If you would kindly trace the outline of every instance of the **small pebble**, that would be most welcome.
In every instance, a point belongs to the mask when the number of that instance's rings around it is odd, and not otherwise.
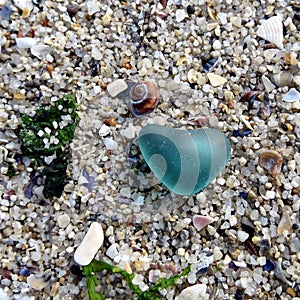
[[[102,227],[100,223],[94,222],[90,225],[90,226],[89,230],[87,232],[82,241],[76,250],[74,254],[74,260],[80,265],[84,266],[89,264],[94,258],[94,257],[102,245],[104,240],[104,235]]]
[[[34,274],[31,274],[31,275],[27,277],[27,282],[29,286],[36,290],[40,291],[44,289],[45,287],[49,285],[49,281],[45,279],[46,278],[42,276],[38,276]]]
[[[58,227],[59,226],[61,228],[66,228],[70,223],[70,218],[67,214],[63,214],[61,215],[57,218]]]

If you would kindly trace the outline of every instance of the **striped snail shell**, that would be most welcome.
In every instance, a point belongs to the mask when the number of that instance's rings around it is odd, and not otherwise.
[[[142,81],[134,84],[131,88],[129,94],[130,99],[129,100],[129,108],[132,114],[138,117],[142,116],[151,112],[157,107],[159,100],[159,93],[158,88],[156,84],[150,81]]]
[[[185,130],[168,128],[163,126],[153,124],[145,126],[139,133],[138,141],[141,152],[146,162],[157,178],[169,189],[175,193],[181,195],[189,195],[197,193],[209,184],[224,168],[230,157],[231,148],[229,140],[223,133],[218,130],[210,128],[204,128],[193,130]]]

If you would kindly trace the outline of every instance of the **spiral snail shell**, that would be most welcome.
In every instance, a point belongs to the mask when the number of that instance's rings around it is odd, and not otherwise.
[[[131,88],[129,94],[130,99],[129,100],[129,108],[132,114],[138,117],[142,116],[151,112],[157,107],[159,100],[159,93],[158,88],[156,84],[150,81],[142,81],[135,83]]]

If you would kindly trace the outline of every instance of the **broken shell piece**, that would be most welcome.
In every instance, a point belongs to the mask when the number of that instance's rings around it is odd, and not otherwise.
[[[278,234],[282,235],[286,230],[287,233],[291,233],[293,231],[292,229],[292,225],[291,218],[289,212],[285,211],[286,212],[283,212],[281,219],[279,222],[277,229]]]
[[[283,27],[282,20],[281,18],[277,16],[273,16],[262,23],[262,25],[258,28],[257,33],[258,36],[276,45],[279,49],[283,49]]]
[[[289,71],[281,71],[281,72],[274,74],[271,79],[274,84],[278,87],[282,87],[287,86],[291,87],[294,86],[294,82],[293,80],[294,74]]]
[[[36,44],[36,40],[35,38],[27,37],[22,37],[14,39],[16,40],[17,47],[23,49],[30,48]]]
[[[196,215],[193,218],[193,224],[195,228],[199,231],[208,225],[214,222],[214,219],[208,216]]]
[[[274,176],[280,173],[281,171],[282,164],[283,160],[282,156],[277,152],[275,151],[266,151],[262,153],[261,152],[259,159],[259,165],[263,168],[268,171],[271,176]]]
[[[107,85],[107,91],[111,97],[115,97],[116,96],[127,89],[128,87],[127,83],[123,80],[122,79],[118,79],[118,80],[112,82]]]
[[[48,278],[44,276],[40,276],[33,274],[31,274],[31,275],[27,277],[27,284],[33,288],[34,289],[40,291],[46,287],[49,283],[49,282]]]
[[[184,300],[199,299],[206,300],[208,299],[208,295],[206,294],[207,286],[204,284],[195,284],[195,285],[185,288],[176,298],[175,296],[175,300]]]
[[[40,59],[42,59],[46,57],[46,55],[51,53],[51,47],[47,45],[41,44],[36,45],[32,46],[30,50],[31,54],[39,58]]]
[[[24,11],[26,9],[30,11],[33,9],[33,4],[31,0],[15,0],[13,1],[15,6]]]
[[[250,104],[254,104],[252,102],[257,99],[260,99],[258,100],[262,101],[264,96],[264,92],[262,91],[251,91],[244,93],[241,98],[242,101],[246,101],[250,103]]]
[[[295,88],[291,88],[284,96],[282,99],[283,101],[288,102],[293,102],[300,101],[300,94]]]
[[[212,73],[208,73],[207,76],[210,82],[210,83],[213,87],[217,87],[222,85],[226,83],[227,81],[227,79],[219,75]]]
[[[104,235],[102,227],[100,223],[94,222],[93,222],[90,227],[88,231],[83,239],[81,243],[76,250],[74,254],[74,260],[80,265],[85,266],[89,264],[93,259],[99,249],[102,245],[104,240]]]

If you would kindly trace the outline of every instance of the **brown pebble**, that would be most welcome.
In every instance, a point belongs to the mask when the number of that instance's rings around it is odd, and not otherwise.
[[[46,69],[51,76],[52,74],[52,73],[54,69],[53,65],[49,64],[47,64]]]
[[[294,289],[290,287],[289,286],[286,290],[286,293],[292,297],[294,297],[292,298],[296,297],[296,293]]]
[[[13,95],[13,99],[16,100],[22,101],[25,100],[25,95],[20,93],[14,93]]]
[[[294,194],[298,194],[299,196],[300,192],[300,185],[294,188],[292,189],[294,190],[292,190]]]
[[[110,117],[108,118],[103,120],[103,123],[108,126],[116,126],[117,124],[117,122],[115,118],[114,117]]]

